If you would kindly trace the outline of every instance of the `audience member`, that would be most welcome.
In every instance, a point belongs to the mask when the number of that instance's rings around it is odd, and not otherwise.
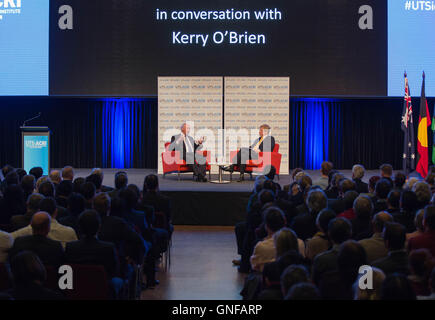
[[[409,266],[410,274],[408,278],[412,285],[413,289],[417,296],[428,296],[432,293],[429,287],[429,281],[431,272],[435,265],[435,261],[430,253],[427,249],[418,249],[410,252],[409,257]]]
[[[43,176],[43,169],[40,167],[34,167],[30,169],[29,174],[34,176],[36,181]]]
[[[56,220],[58,211],[55,200],[52,198],[45,198],[40,201],[39,210],[44,212],[50,215],[50,227],[48,230],[48,238],[53,240],[58,241],[65,247],[67,242],[73,241],[77,240],[77,236],[75,232],[72,228],[62,225]],[[14,239],[32,234],[32,226],[30,225],[16,231],[11,234]]]
[[[310,300],[320,300],[320,294],[318,290],[313,284],[309,283],[301,283],[294,285],[290,290],[288,294],[285,298],[285,300],[301,300],[305,301]]]
[[[365,251],[367,255],[367,261],[369,264],[379,259],[386,257],[388,253],[388,249],[386,248],[385,243],[382,232],[383,232],[385,224],[393,222],[393,217],[389,213],[385,212],[380,212],[375,215],[372,220],[373,236],[369,238],[363,239],[359,241]]]
[[[67,180],[72,182],[74,179],[74,169],[70,166],[65,166],[62,170],[62,178],[63,180]]]
[[[385,223],[383,234],[385,245],[388,251],[388,255],[373,262],[372,265],[382,270],[387,276],[394,273],[400,273],[405,275],[409,275],[408,256],[405,250],[406,232],[404,227],[400,224],[396,223]]]
[[[311,239],[307,239],[306,244],[306,257],[311,261],[319,254],[328,250],[330,246],[330,242],[328,236],[328,228],[329,222],[333,219],[337,217],[334,211],[327,209],[322,209],[316,219],[316,225],[318,232]]]
[[[392,273],[394,274],[387,275],[383,283],[381,291],[381,296],[382,300],[416,300],[416,296],[414,290],[413,292],[412,286],[410,282],[405,275],[398,273]]]
[[[319,254],[314,259],[312,267],[312,276],[313,282],[317,285],[319,285],[321,280],[325,273],[337,269],[337,258],[339,250],[340,244],[350,239],[352,234],[352,230],[351,223],[347,219],[343,218],[335,218],[329,222],[328,231],[330,240],[332,244],[332,248],[329,250]]]
[[[352,171],[352,178],[354,182],[356,187],[355,190],[359,193],[368,193],[368,184],[362,181],[362,177],[363,178],[365,173],[365,169],[364,166],[358,164],[353,166]]]
[[[423,223],[424,217],[424,209],[420,209],[416,214],[415,216],[414,223],[416,231],[409,233],[408,232],[406,236],[407,242],[412,238],[422,235],[424,232],[424,227]]]
[[[25,214],[15,215],[11,217],[10,221],[11,227],[11,231],[15,231],[19,229],[23,228],[29,225],[32,218],[33,214],[39,211],[40,206],[40,202],[45,198],[44,196],[38,193],[34,193],[30,195],[29,194],[26,205],[26,212]]]
[[[318,186],[319,186],[323,189],[321,190],[326,190],[329,184],[329,174],[330,172],[333,168],[333,166],[331,162],[325,161],[326,162],[322,162],[320,170],[321,176],[317,181],[313,183],[313,185]]]
[[[14,256],[10,264],[13,281],[13,289],[9,290],[8,294],[16,300],[62,300],[65,298],[59,293],[51,290],[44,287],[44,284],[47,278],[46,270],[43,264],[36,254],[29,251],[23,251]]]
[[[418,236],[414,237],[408,241],[408,250],[411,251],[417,249],[425,248],[429,250],[432,256],[435,256],[435,205],[430,205],[425,208],[424,216],[423,221],[423,225],[425,229],[424,233]]]
[[[11,259],[22,251],[30,251],[35,253],[45,265],[48,265],[58,267],[64,263],[64,251],[60,242],[50,239],[47,237],[50,231],[51,223],[51,218],[49,214],[45,212],[38,212],[33,215],[31,223],[31,231],[30,235],[26,234],[16,237],[12,248],[9,253],[9,259]]]
[[[373,212],[373,208],[374,208],[372,200],[366,195],[359,195],[355,200],[353,204],[353,210],[355,214],[355,219],[351,220],[352,226],[352,235],[354,240],[359,240],[371,237],[372,235],[372,229],[371,220]]]
[[[283,213],[280,209],[275,207],[271,207],[266,210],[264,214],[265,218],[265,224],[267,232],[267,236],[263,241],[258,242],[254,248],[253,254],[250,259],[252,270],[262,272],[265,263],[271,262],[275,260],[276,256],[276,249],[274,243],[273,237],[274,233],[284,227],[285,223],[285,218]]]

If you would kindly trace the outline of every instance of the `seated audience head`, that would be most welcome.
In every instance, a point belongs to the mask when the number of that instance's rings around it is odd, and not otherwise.
[[[89,201],[93,199],[96,193],[96,189],[95,185],[91,182],[86,182],[82,185],[81,190],[81,194],[84,196],[85,200]]]
[[[274,237],[274,242],[276,250],[276,257],[278,258],[282,256],[286,253],[291,250],[296,250],[294,251],[299,252],[298,243],[298,239],[294,231],[288,228],[282,228],[274,234],[273,239]]]
[[[93,202],[93,208],[99,213],[101,217],[105,217],[109,215],[111,204],[110,197],[105,193],[99,193],[94,197]]]
[[[320,170],[322,176],[327,177],[329,177],[329,174],[333,168],[333,164],[332,163],[328,161],[323,161],[325,162],[322,162]]]
[[[412,189],[414,192],[416,196],[417,200],[417,206],[419,209],[424,207],[430,203],[432,195],[431,189],[430,186],[425,182],[421,181],[414,184]]]
[[[266,229],[269,235],[272,235],[284,227],[286,222],[285,219],[284,213],[279,208],[275,207],[271,207],[267,209],[266,209],[264,213]]]
[[[398,223],[393,222],[385,223],[383,234],[383,236],[386,248],[390,251],[402,250],[405,248],[406,236],[406,230],[404,226]]]
[[[353,284],[357,277],[359,272],[360,267],[367,264],[367,258],[365,250],[359,242],[352,240],[348,240],[340,245],[340,247],[337,258],[337,262],[338,270],[343,281],[345,281],[349,285]]]
[[[382,178],[389,178],[391,179],[393,175],[393,167],[389,164],[382,164],[380,167],[380,174]]]
[[[388,208],[390,209],[394,209],[398,210],[400,207],[400,203],[401,193],[399,190],[395,189],[393,189],[393,190],[389,192],[387,199]]]
[[[42,199],[39,204],[39,209],[40,211],[48,213],[52,219],[56,219],[57,215],[57,208],[55,199],[51,197],[47,197],[43,199]]]
[[[355,182],[349,179],[343,178],[339,183],[339,192],[342,197],[344,197],[344,194],[349,191],[354,191],[356,187]]]
[[[400,208],[404,211],[408,212],[412,212],[416,210],[418,205],[417,202],[417,197],[415,193],[409,190],[405,190],[401,192],[400,204]]]
[[[3,177],[7,177],[6,176],[9,172],[13,172],[15,170],[13,166],[12,168],[12,166],[7,164],[8,165],[6,165],[2,167],[2,171]]]
[[[399,189],[399,190],[403,189],[403,187],[406,181],[406,175],[402,172],[397,172],[394,177],[394,188]]]
[[[373,228],[374,233],[382,233],[384,229],[386,223],[391,223],[394,221],[393,217],[387,212],[383,211],[374,215],[372,222]]]
[[[328,231],[329,237],[334,244],[338,245],[350,239],[352,235],[352,226],[350,222],[345,218],[343,218],[339,217],[341,218],[336,218],[331,220],[329,223],[328,227]]]
[[[17,175],[18,173],[19,180],[21,183],[22,178],[27,175],[27,174],[26,170],[22,169],[23,168],[18,168],[17,170],[16,168]]]
[[[9,172],[5,177],[5,180],[7,185],[18,185],[19,183],[19,177],[16,171],[11,171],[13,172]]]
[[[292,172],[291,174],[293,182],[294,181],[296,181],[296,176],[299,174],[297,173],[303,172],[305,171],[301,168],[295,168]]]
[[[43,285],[47,277],[46,270],[39,258],[35,253],[28,251],[23,251],[15,255],[11,260],[10,266],[13,282],[15,287],[27,287],[35,284],[39,285]]]
[[[418,181],[422,181],[420,179],[413,177],[411,178],[409,178],[405,186],[405,189],[410,190],[412,190],[415,183],[420,182]]]
[[[68,197],[72,194],[73,190],[73,185],[69,182],[71,181],[61,181],[57,187],[56,190],[56,196],[59,197],[63,197],[67,198]]]
[[[85,199],[82,194],[73,192],[68,198],[67,203],[68,210],[71,216],[76,217],[78,217],[85,209]]]
[[[103,180],[104,182],[104,173],[102,169],[100,168],[93,168],[91,172],[91,175],[96,174],[100,176],[102,182]]]
[[[385,273],[382,270],[372,266],[372,289],[361,289],[359,284],[360,278],[364,275],[360,275],[357,279],[354,284],[354,300],[372,301],[381,300],[381,292],[383,283],[386,277]]]
[[[267,189],[263,189],[259,194],[258,197],[259,203],[260,201],[261,206],[272,203],[275,201],[275,193],[271,190]]]
[[[145,177],[144,182],[143,191],[146,192],[157,192],[159,188],[159,183],[158,176],[154,174],[150,174]]]
[[[262,175],[260,175],[256,177],[254,184],[254,188],[253,192],[258,193],[263,189],[263,185],[266,180],[267,180],[266,176]],[[145,191],[145,188],[144,189]]]
[[[373,176],[369,179],[368,188],[370,194],[374,194],[375,193],[375,189],[377,182],[382,178],[378,176]]]
[[[337,172],[334,173],[331,180],[331,187],[333,187],[337,189],[338,191],[340,183],[343,179],[345,179],[344,175],[337,171]]]
[[[434,205],[430,205],[425,208],[423,223],[426,232],[427,231],[435,231],[435,207]]]
[[[364,166],[360,165],[361,164],[357,164],[353,166],[352,171],[352,178],[355,179],[361,180],[364,176],[365,172],[365,170]]]
[[[376,196],[380,199],[387,199],[388,195],[392,188],[392,184],[391,183],[388,179],[382,178],[376,184],[375,188],[375,192]]]
[[[305,174],[298,177],[296,177],[296,180],[300,186],[302,191],[304,191],[308,189],[312,186],[312,181],[311,177],[306,174]]]
[[[326,208],[322,210],[321,210],[316,219],[316,225],[319,231],[323,232],[326,236],[328,234],[328,230],[329,222],[335,218],[336,218],[336,213],[332,210]]]
[[[24,192],[28,193],[32,193],[34,190],[36,185],[35,184],[36,181],[34,176],[32,175],[27,175],[23,177],[21,181],[21,186]]]
[[[62,181],[61,174],[59,170],[51,170],[50,174],[49,175],[50,180],[54,183],[57,184],[58,184]]]
[[[299,283],[309,283],[310,281],[309,275],[308,271],[305,266],[301,265],[289,265],[283,272],[280,279],[281,286],[281,290],[284,297],[288,294],[289,290],[295,285]]]
[[[46,237],[50,231],[51,219],[50,215],[46,212],[41,211],[36,213],[32,216],[31,225],[33,235],[37,235],[41,236]]]
[[[320,189],[315,189],[310,191],[309,192],[306,200],[306,204],[308,208],[309,212],[317,216],[318,213],[323,209],[327,207],[327,198],[324,192]]]
[[[77,193],[81,193],[81,189],[82,185],[86,182],[84,177],[79,177],[75,179],[73,183],[73,192]]]
[[[54,197],[55,195],[55,189],[53,183],[49,180],[48,180],[41,183],[38,188],[38,192],[46,197]]]
[[[353,208],[356,216],[358,219],[365,220],[369,220],[372,216],[374,208],[372,200],[367,196],[365,195],[359,195],[355,200],[353,204]]]
[[[67,180],[72,181],[74,180],[74,169],[70,166],[65,166],[62,170],[62,176],[63,180]]]
[[[7,186],[4,192],[3,197],[4,201],[9,204],[9,209],[13,209],[12,208],[20,210],[22,208],[24,212],[25,203],[24,198],[24,194],[20,186],[16,185],[10,185],[8,186]],[[19,213],[17,212],[12,212],[15,213]]]
[[[102,182],[103,181],[100,175],[96,174],[92,174],[85,179],[86,183],[88,183],[89,182],[94,184],[96,190],[101,190]]]
[[[275,194],[277,190],[276,189],[276,185],[272,180],[268,179],[264,181],[263,186],[263,190],[265,190],[265,189],[273,191]]]
[[[34,176],[35,178],[35,180],[37,180],[43,176],[43,169],[40,167],[34,167],[30,169],[29,174]]]
[[[435,173],[433,172],[431,173],[429,173],[424,180],[425,180],[425,182],[429,184],[431,187],[432,188],[434,187],[435,183]]]
[[[97,211],[93,210],[86,210],[80,214],[78,222],[81,233],[87,238],[94,238],[97,234],[100,228],[101,223],[101,219],[100,216]]]
[[[416,300],[416,296],[411,284],[406,275],[396,273],[392,273],[394,274],[387,275],[382,285],[381,292],[381,296],[382,300]]]
[[[304,301],[309,300],[320,300],[320,295],[319,291],[316,286],[311,283],[306,282],[308,283],[299,283],[294,285],[289,291],[286,297],[285,296],[285,300],[300,300]]]
[[[128,183],[128,177],[126,172],[122,171],[115,173],[115,188],[118,190],[127,187]]]
[[[353,190],[349,190],[344,194],[343,199],[344,205],[346,210],[353,208],[353,204],[358,197],[359,196],[358,192],[357,192]]]
[[[38,193],[34,193],[30,195],[29,196],[27,200],[27,213],[32,214],[33,214],[38,211],[40,207],[40,203],[45,197],[42,195]]]
[[[119,193],[119,198],[124,201],[125,209],[129,211],[135,208],[138,202],[138,196],[134,190],[127,188],[123,188]]]

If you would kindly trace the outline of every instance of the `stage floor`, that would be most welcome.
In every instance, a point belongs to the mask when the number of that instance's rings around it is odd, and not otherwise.
[[[181,179],[179,182],[177,174],[167,175],[165,179],[159,174],[161,191],[167,191],[174,192],[179,191],[210,192],[251,192],[253,188],[255,176],[253,176],[253,180],[249,180],[249,175],[245,175],[245,182],[237,182],[239,175],[237,172],[233,174],[233,182],[227,184],[201,183],[193,181],[191,173],[181,174]],[[115,173],[121,170],[127,172],[129,179],[129,184],[136,184],[141,190],[143,185],[144,177],[149,174],[156,174],[157,170],[153,169],[103,169],[104,175],[104,179],[103,184],[114,187],[114,177]],[[280,183],[283,186],[291,183],[291,175],[280,175],[279,180],[275,177],[275,181]],[[89,175],[92,169],[75,169],[75,173],[76,177],[85,177]],[[320,172],[317,170],[307,170],[308,173],[314,181],[318,180],[320,176]],[[364,179],[366,183],[370,177],[379,174],[379,170],[371,170],[366,172]],[[346,177],[351,178],[352,175],[351,170],[340,170]],[[224,174],[224,180],[230,180],[229,174]],[[212,174],[212,179],[217,181],[217,174]]]

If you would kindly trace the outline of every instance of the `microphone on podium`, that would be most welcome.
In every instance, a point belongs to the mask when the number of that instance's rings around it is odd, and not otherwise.
[[[37,116],[34,117],[24,121],[23,125],[21,126],[24,127],[25,127],[27,122],[29,122],[34,120],[40,117],[42,114],[40,111]]]

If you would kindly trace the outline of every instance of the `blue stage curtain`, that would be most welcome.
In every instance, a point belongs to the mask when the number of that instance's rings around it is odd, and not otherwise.
[[[327,160],[331,161],[339,159],[336,155],[335,148],[341,148],[341,132],[342,128],[340,112],[340,100],[328,99],[305,98],[303,99],[292,99],[290,110],[290,153],[289,157],[290,161],[290,170],[299,167],[309,170],[319,169],[322,162]]]
[[[102,167],[107,168],[149,168],[156,167],[156,151],[157,129],[155,112],[155,101],[147,99],[103,99],[101,119],[102,159]]]

